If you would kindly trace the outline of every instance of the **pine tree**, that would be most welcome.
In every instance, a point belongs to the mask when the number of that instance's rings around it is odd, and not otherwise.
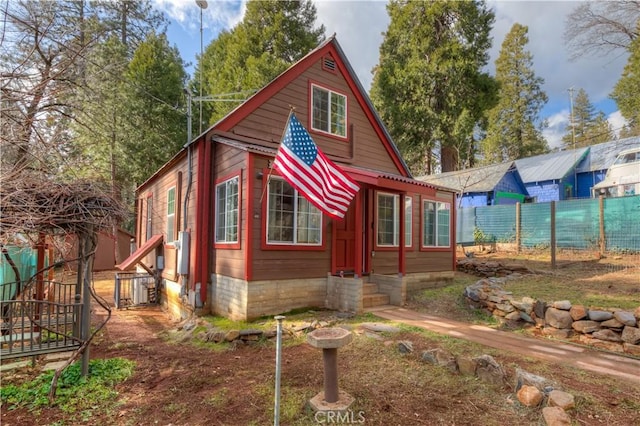
[[[541,87],[544,80],[534,75],[532,54],[524,49],[528,42],[528,28],[516,23],[505,37],[496,64],[496,78],[500,86],[498,104],[489,113],[489,124],[486,137],[482,142],[483,163],[490,164],[512,160],[544,153],[549,149],[542,135],[542,130],[546,123],[538,123],[539,114],[543,106],[547,101],[547,97]]]
[[[491,46],[490,31],[495,17],[483,1],[471,2],[443,1],[419,2],[392,0],[387,7],[391,20],[380,49],[379,65],[375,68],[371,96],[374,104],[414,174],[432,173],[436,166],[435,156],[439,156],[442,171],[450,171],[472,163],[475,152],[474,134],[482,125],[485,111],[494,104],[496,89],[494,80],[480,70],[488,63],[488,50]]]
[[[611,96],[616,102],[624,118],[628,121],[628,125],[625,131],[625,136],[633,136],[640,135],[640,39],[636,37],[629,47],[630,55],[624,69],[621,77],[615,86]],[[640,32],[640,22],[637,27]]]
[[[310,0],[288,1],[248,1],[243,21],[230,31],[223,31],[216,40],[209,44],[197,64],[195,76],[191,85],[194,93],[199,93],[198,86],[202,72],[203,94],[215,98],[205,107],[208,123],[214,123],[235,107],[253,92],[260,89],[272,80],[325,39],[323,26],[314,29],[316,17],[316,8]]]
[[[562,141],[565,147],[570,149],[575,148],[584,147],[613,140],[615,136],[607,119],[601,111],[596,114],[595,108],[591,103],[585,90],[581,88],[576,95],[572,103],[571,123],[567,127],[567,133],[563,136]]]
[[[184,100],[183,91],[186,81],[186,74],[182,60],[177,49],[169,45],[166,35],[150,33],[135,51],[125,73],[127,91],[121,113],[127,130],[122,148],[128,161],[121,165],[129,180],[141,184],[182,148],[186,139],[186,115],[178,108]]]

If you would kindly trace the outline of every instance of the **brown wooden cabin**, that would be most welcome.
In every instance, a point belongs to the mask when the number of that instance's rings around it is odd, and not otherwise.
[[[375,304],[403,304],[408,290],[453,277],[455,266],[454,191],[414,180],[335,38],[331,37],[186,146],[137,190],[137,251],[118,267],[129,270],[137,263],[149,270],[161,270],[163,302],[175,316],[185,317],[193,311],[211,313],[237,319],[249,319],[309,306],[357,312]],[[291,107],[321,150],[360,184],[360,189],[343,220],[334,220],[316,210],[270,168],[281,140]]]

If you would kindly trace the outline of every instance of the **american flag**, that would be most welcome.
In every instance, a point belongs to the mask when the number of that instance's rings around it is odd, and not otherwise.
[[[341,170],[322,153],[303,126],[292,112],[290,116],[284,136],[274,162],[274,166],[286,180],[310,202],[326,214],[334,218],[342,219],[359,188],[355,181]]]

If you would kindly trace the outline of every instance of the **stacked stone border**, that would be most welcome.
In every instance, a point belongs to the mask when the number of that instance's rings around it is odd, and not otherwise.
[[[502,277],[494,277],[484,278],[465,288],[464,295],[472,308],[482,309],[500,321],[513,327],[530,326],[540,329],[543,335],[563,339],[576,339],[579,343],[615,352],[640,356],[640,306],[633,311],[611,308],[599,308],[573,304],[568,300],[548,302],[527,297],[516,299],[511,292],[504,290],[503,286],[507,281],[520,278],[519,274]]]
[[[395,341],[398,351],[405,356],[417,356],[421,362],[443,368],[454,374],[473,376],[490,385],[500,388],[508,387],[514,390],[517,399],[523,406],[534,409],[542,408],[541,412],[545,425],[550,426],[571,425],[571,412],[576,409],[575,397],[571,394],[562,390],[558,383],[518,368],[512,376],[508,374],[506,369],[494,359],[491,355],[485,354],[475,357],[461,354],[456,355],[440,348],[424,350],[420,355],[414,354],[413,343],[407,340]],[[392,333],[401,331],[399,328],[385,324],[375,323],[364,323],[360,325],[361,333],[369,337],[384,340],[378,333]]]

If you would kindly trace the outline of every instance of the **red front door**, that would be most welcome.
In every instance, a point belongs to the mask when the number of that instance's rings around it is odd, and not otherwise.
[[[333,251],[333,261],[335,268],[334,273],[338,275],[342,273],[347,274],[353,274],[355,270],[355,263],[356,237],[355,226],[356,222],[355,213],[355,209],[356,202],[352,202],[345,216],[342,220],[335,222],[335,237]]]

